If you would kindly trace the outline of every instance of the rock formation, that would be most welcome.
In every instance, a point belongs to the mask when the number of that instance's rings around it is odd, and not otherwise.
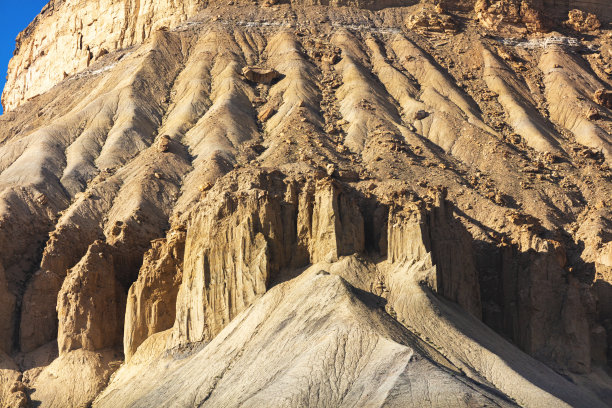
[[[182,278],[183,259],[185,251],[185,230],[173,230],[167,239],[161,239],[151,242],[152,247],[144,256],[143,263],[136,282],[131,286],[128,295],[125,316],[125,323],[123,344],[127,361],[147,338],[154,334],[170,328],[174,325],[176,310],[176,298]]]
[[[117,1],[53,0],[18,38],[3,96],[4,113],[0,123],[0,406],[76,407],[81,406],[449,406],[604,407],[612,400],[612,120],[611,5],[598,1],[305,1]],[[593,25],[588,13],[596,15],[602,26]]]
[[[4,353],[10,353],[12,349],[12,343],[14,328],[14,324],[13,322],[15,310],[15,297],[9,289],[4,269],[0,266],[0,307],[2,311],[0,319],[0,328],[3,335],[0,339],[0,351]]]
[[[95,351],[116,346],[120,343],[120,336],[122,332],[122,321],[124,309],[122,289],[115,276],[112,256],[103,243],[96,241],[89,248],[86,254],[82,259],[69,273],[63,284],[58,296],[57,312],[59,321],[58,334],[58,346],[60,354],[79,349]]]
[[[531,32],[538,32],[547,31],[550,25],[543,11],[544,8],[541,1],[532,2],[513,0],[500,0],[496,1],[482,0],[478,0],[475,5],[475,11],[479,20],[483,26],[489,29],[497,31],[503,30],[509,26]]]
[[[568,19],[565,23],[566,26],[578,32],[585,32],[597,30],[601,27],[601,23],[595,14],[585,12],[581,10],[575,9],[570,11],[568,15]]]

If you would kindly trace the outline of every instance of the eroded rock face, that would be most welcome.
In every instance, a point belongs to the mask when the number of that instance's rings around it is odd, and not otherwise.
[[[474,264],[473,251],[468,232],[452,217],[452,209],[445,201],[444,192],[438,192],[435,196],[434,207],[428,211],[419,203],[411,203],[407,205],[399,205],[391,209],[388,224],[387,251],[390,263],[399,263],[415,260],[429,256],[435,269],[427,271],[432,273],[421,277],[422,283],[426,284],[434,291],[454,301],[479,319],[481,314],[480,290],[477,271]]]
[[[152,0],[132,1],[106,0],[102,2],[93,3],[86,0],[54,0],[45,6],[38,17],[17,37],[15,55],[9,66],[7,83],[2,94],[2,102],[5,111],[12,110],[27,100],[43,93],[65,78],[84,70],[97,60],[111,52],[141,43],[152,35],[158,29],[174,28],[205,9],[209,2],[202,2],[198,0],[181,0],[178,5],[174,1],[166,0],[161,2]],[[354,1],[340,0],[325,2],[302,0],[294,1],[297,5],[311,5],[322,4],[336,6],[348,5],[369,8],[379,8],[402,5],[413,2],[404,0],[387,0],[383,1],[363,0]],[[78,16],[71,12],[79,9]]]
[[[86,255],[69,273],[63,284],[58,296],[57,309],[59,322],[58,335],[58,345],[60,354],[65,354],[73,350],[79,349],[93,351],[116,347],[121,344],[121,338],[125,305],[125,299],[124,290],[115,277],[112,257],[106,245],[101,242],[96,242],[90,246]]]
[[[273,69],[266,69],[258,67],[244,67],[242,71],[243,76],[250,81],[258,83],[269,84],[280,76],[280,73]]]
[[[201,204],[188,230],[185,250],[186,254],[183,278],[177,300],[177,313],[172,340],[177,345],[211,339],[237,315],[268,289],[272,283],[283,280],[282,272],[322,261],[335,261],[341,256],[364,251],[364,221],[354,198],[336,182],[330,179],[282,180],[277,175],[261,173],[255,180],[243,174],[224,191],[218,185],[208,193],[205,201]]]
[[[594,94],[594,98],[595,102],[609,109],[612,109],[612,91],[611,91],[604,89],[598,89]]]
[[[40,270],[34,275],[24,294],[21,314],[20,331],[20,347],[23,352],[30,352],[56,338],[57,334],[57,312],[49,306],[57,303],[57,296],[62,285],[63,279],[53,272]]]
[[[568,20],[564,22],[564,25],[578,32],[585,32],[597,30],[601,27],[601,23],[595,14],[582,11],[583,10],[573,9],[568,14]]]
[[[2,102],[5,111],[13,110],[28,100],[43,93],[67,77],[83,71],[96,61],[117,50],[141,43],[151,36],[156,30],[174,28],[195,17],[209,6],[224,2],[202,2],[195,0],[181,0],[178,6],[172,1],[129,1],[105,0],[101,3],[93,3],[82,0],[54,0],[45,6],[38,17],[17,38],[15,55],[9,66],[7,83],[2,94]],[[525,27],[532,32],[546,31],[550,25],[541,11],[545,9],[553,11],[547,13],[556,17],[564,15],[573,8],[595,13],[606,19],[612,18],[612,13],[608,10],[606,0],[582,1],[573,1],[560,4],[554,0],[541,0],[525,1],[507,0],[491,2],[487,0],[468,0],[456,2],[442,2],[450,8],[465,9],[476,5],[476,10],[485,26],[491,28],[498,27],[501,22]],[[415,5],[417,0],[334,0],[330,1],[310,0],[291,0],[291,4],[297,6],[310,6],[314,5],[358,7],[375,10],[391,7]],[[446,18],[432,25],[444,30],[454,30],[454,25]],[[71,10],[80,10],[78,18],[72,14]],[[239,4],[242,0],[232,3]]]
[[[598,407],[600,403],[568,382],[562,385],[549,368],[532,360],[488,330],[473,316],[452,307],[447,301],[431,295],[432,290],[446,298],[472,291],[472,296],[453,299],[466,308],[478,309],[479,290],[474,266],[470,259],[471,249],[464,239],[467,233],[458,224],[440,192],[424,202],[405,201],[390,212],[387,238],[389,259],[376,265],[364,262],[354,255],[340,259],[315,263],[298,277],[266,291],[261,298],[243,298],[244,302],[253,302],[244,312],[238,315],[204,348],[183,354],[181,366],[161,356],[159,348],[170,333],[162,332],[145,341],[134,357],[134,363],[124,366],[94,406],[111,406],[121,400],[141,407],[154,401],[162,406],[194,404],[240,405],[244,399],[260,403],[289,394],[303,402],[313,397],[306,388],[288,386],[291,377],[306,375],[314,384],[319,384],[318,365],[339,364],[346,368],[357,354],[354,370],[344,370],[339,374],[347,388],[345,393],[328,393],[326,386],[318,385],[315,406],[336,405],[356,400],[366,403],[376,393],[365,393],[360,385],[364,377],[369,378],[371,367],[383,367],[372,361],[362,362],[377,355],[378,348],[371,349],[370,333],[367,315],[379,313],[385,302],[387,311],[410,329],[425,336],[419,350],[429,350],[424,361],[442,362],[450,373],[460,371],[489,381],[521,405],[549,405],[570,406],[588,401]],[[221,226],[222,233],[244,244],[245,256],[241,261],[242,276],[261,270],[261,261],[248,255],[255,246],[244,239],[253,222],[248,220],[238,229],[228,230]],[[247,396],[235,393],[235,376],[260,370],[262,363],[270,366],[245,386]],[[457,405],[445,392],[446,388],[430,385],[437,382],[438,374],[433,370],[429,371],[430,391],[442,395],[434,406]],[[387,327],[386,341],[402,342],[401,331],[375,318],[377,330]],[[420,401],[420,390],[411,379],[411,393],[391,393],[404,401]],[[262,345],[271,342],[266,336],[271,333],[276,342],[289,345],[269,355]],[[401,389],[406,373],[395,372],[393,386]],[[342,343],[343,352],[330,360],[326,350],[334,350]],[[239,213],[254,203],[243,194],[244,206],[233,207]],[[520,374],[521,368],[529,367],[530,379],[539,385],[535,386]],[[291,334],[292,342],[285,338],[285,331],[297,330],[300,335]],[[457,344],[467,344],[471,353],[462,353]],[[184,391],[189,389],[208,390],[184,396]],[[443,349],[428,349],[428,344],[445,344]],[[344,336],[344,323],[356,330]],[[328,310],[342,314],[333,318],[325,317]],[[314,334],[325,336],[325,340],[311,340]],[[364,288],[381,295],[368,297]],[[160,379],[159,370],[173,373]],[[513,405],[503,399],[497,402],[500,406]],[[212,272],[208,288],[216,284]],[[269,204],[263,200],[261,209],[264,213]],[[352,320],[354,310],[360,318],[358,322]],[[227,223],[222,210],[221,225]],[[230,365],[218,359],[227,359],[233,361]],[[207,283],[195,280],[193,286]],[[199,376],[188,375],[198,369]],[[578,299],[568,299],[569,306]],[[307,306],[314,301],[318,307]]]
[[[0,352],[0,407],[13,407],[24,408],[29,406],[29,400],[27,394],[27,389],[22,380],[22,376],[17,366],[8,355],[1,351]]]
[[[204,5],[196,0],[181,1],[181,7],[175,7],[172,1],[159,2],[155,1],[140,2],[108,0],[101,3],[94,3],[84,0],[54,0],[44,7],[41,13],[29,27],[17,37],[16,56],[10,64],[7,85],[4,90],[2,100],[5,111],[13,109],[28,99],[44,92],[66,77],[86,69],[95,59],[105,54],[143,41],[159,28],[177,25],[198,12]],[[72,13],[72,10],[79,10],[78,16]]]
[[[548,19],[542,11],[544,8],[542,1],[499,0],[500,1],[477,0],[474,9],[481,23],[485,28],[493,30],[502,30],[505,28],[516,28],[531,32],[540,32],[547,31],[553,23]]]
[[[523,233],[517,246],[503,246],[499,248],[481,248],[478,261],[483,269],[501,268],[502,274],[492,280],[486,276],[481,277],[483,288],[483,301],[495,307],[485,308],[488,314],[483,317],[491,326],[503,332],[531,354],[555,366],[564,366],[575,372],[586,372],[590,370],[592,357],[601,353],[597,346],[591,344],[591,331],[597,324],[589,318],[594,312],[593,296],[588,287],[566,271],[566,250],[555,240],[543,240],[530,233]],[[518,324],[519,320],[528,324]]]
[[[0,343],[0,352],[9,353],[12,351],[13,341],[14,320],[15,296],[9,291],[8,284],[4,270],[0,264]]]
[[[166,239],[162,239],[152,242],[152,248],[145,254],[143,264],[139,273],[138,279],[130,288],[127,298],[123,344],[126,361],[130,359],[142,342],[152,335],[172,327],[175,321],[176,303],[176,298],[182,278],[183,259],[185,251],[185,230],[172,230]]]
[[[450,15],[442,13],[422,11],[412,15],[407,19],[406,24],[407,28],[411,30],[420,30],[436,32],[450,32],[450,33],[458,31],[458,24]]]

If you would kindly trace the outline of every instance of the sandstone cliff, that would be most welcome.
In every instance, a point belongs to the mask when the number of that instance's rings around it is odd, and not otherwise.
[[[89,1],[52,1],[20,37],[2,99],[8,111],[0,119],[0,402],[4,406],[269,406],[453,406],[606,406],[612,399],[612,232],[612,112],[606,96],[612,88],[611,7],[601,2],[501,1],[424,2],[318,1],[213,2]],[[574,6],[597,14],[604,24],[586,33],[562,23]],[[247,75],[257,70],[275,73],[265,78]]]
[[[83,71],[98,59],[109,53],[142,43],[158,29],[175,28],[197,18],[209,5],[217,8],[224,2],[188,0],[181,0],[178,4],[172,1],[132,0],[108,0],[93,2],[86,0],[51,0],[42,10],[40,14],[16,39],[15,55],[9,66],[7,82],[2,95],[3,110],[12,110],[24,102],[45,92],[65,78]],[[549,0],[532,0],[534,9],[556,19],[564,19],[570,10],[578,9],[594,13],[606,21],[612,20],[612,13],[606,0],[573,0],[569,1]],[[419,0],[340,0],[326,1],[314,0],[304,1],[291,0],[291,4],[308,6],[319,5],[358,7],[372,9],[413,5]],[[487,2],[494,5],[494,15],[485,18],[496,20],[498,15],[513,13],[512,7],[495,5],[497,3],[517,3],[520,10],[520,2],[507,0]],[[468,9],[478,4],[478,0],[467,0],[455,2],[442,1],[447,7]],[[234,0],[234,4],[254,2],[245,0]],[[539,26],[539,21],[528,22]]]

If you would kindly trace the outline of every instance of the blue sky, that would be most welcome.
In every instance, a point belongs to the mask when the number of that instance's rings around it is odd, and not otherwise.
[[[0,0],[0,73],[1,87],[3,90],[6,79],[6,75],[8,64],[13,52],[15,44],[15,39],[19,32],[26,28],[27,26],[41,10],[49,0],[24,0],[18,1]],[[2,113],[2,109],[0,105],[0,113]]]

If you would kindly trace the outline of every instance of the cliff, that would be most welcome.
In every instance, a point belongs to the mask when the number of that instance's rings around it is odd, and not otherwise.
[[[101,1],[79,0],[51,0],[31,24],[17,37],[14,55],[9,65],[7,79],[2,95],[2,103],[5,111],[13,110],[24,102],[45,92],[64,79],[84,71],[94,62],[105,54],[141,44],[160,28],[172,29],[185,24],[194,19],[212,19],[228,2],[182,0],[177,3],[173,1],[131,0],[105,0]],[[612,21],[612,13],[606,0],[533,0],[534,6],[548,16],[560,21],[565,19],[572,8],[594,13],[604,21]],[[313,6],[318,5],[375,9],[415,5],[418,0],[343,0],[325,1],[291,0],[291,4],[298,6]],[[472,9],[477,0],[467,0],[456,2],[443,2],[447,8]],[[232,4],[254,4],[246,0],[234,0]],[[285,3],[273,0],[270,4]]]

